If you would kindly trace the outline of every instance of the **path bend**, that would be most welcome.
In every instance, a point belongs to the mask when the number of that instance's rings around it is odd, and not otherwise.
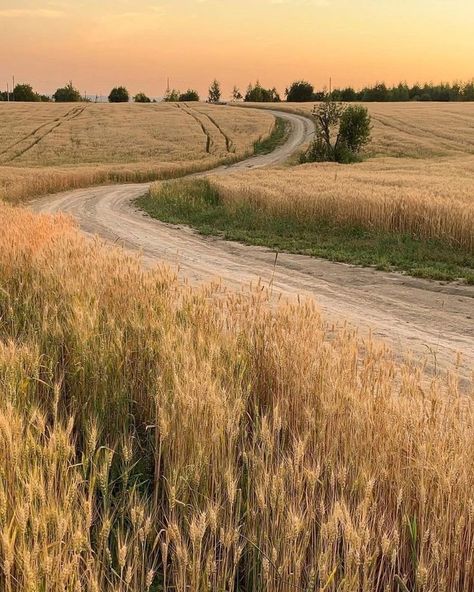
[[[44,213],[64,212],[74,216],[85,233],[99,236],[134,251],[140,251],[146,264],[165,262],[173,266],[179,265],[180,274],[196,282],[219,278],[232,288],[259,281],[272,285],[272,289],[287,296],[313,295],[330,322],[349,322],[361,330],[385,341],[400,355],[410,352],[417,358],[426,358],[431,367],[442,370],[454,369],[457,354],[461,355],[462,362],[459,370],[463,379],[471,384],[474,367],[474,287],[417,279],[397,273],[390,273],[317,259],[302,255],[280,254],[275,267],[275,255],[271,250],[201,236],[189,228],[169,225],[152,219],[133,206],[133,200],[145,194],[149,187],[150,183],[104,186],[75,190],[40,198],[30,203],[31,210]],[[312,122],[304,117],[272,110],[274,115],[290,122],[291,130],[286,143],[270,154],[253,157],[235,164],[214,169],[212,175],[281,164],[307,143],[314,129]]]

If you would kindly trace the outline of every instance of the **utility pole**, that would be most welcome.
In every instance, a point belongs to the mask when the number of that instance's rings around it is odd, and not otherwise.
[[[9,85],[9,83],[7,83],[7,102],[11,101],[10,100]]]
[[[13,84],[12,89],[12,98],[13,102],[15,100],[14,96],[15,82],[15,77],[13,74],[12,79]]]

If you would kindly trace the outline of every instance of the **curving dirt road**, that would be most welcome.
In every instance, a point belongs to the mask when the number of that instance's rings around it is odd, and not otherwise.
[[[421,280],[394,273],[389,273],[316,259],[300,255],[280,254],[275,265],[275,254],[269,250],[200,236],[189,228],[172,226],[151,219],[134,207],[131,201],[147,192],[148,184],[104,186],[71,191],[38,199],[29,205],[36,212],[67,212],[76,218],[84,232],[98,235],[133,250],[140,250],[147,265],[162,261],[179,266],[180,273],[191,280],[198,281],[220,278],[228,285],[234,288],[260,280],[277,292],[287,295],[313,295],[330,322],[349,322],[364,332],[370,331],[374,337],[383,339],[399,354],[411,352],[416,360],[424,359],[432,371],[451,369],[458,363],[457,354],[461,354],[460,373],[467,382],[471,382],[474,365],[474,287]],[[229,170],[263,167],[284,162],[307,141],[313,130],[312,123],[303,117],[275,111],[274,115],[287,119],[291,124],[291,132],[287,142],[269,155],[254,157],[231,166],[217,169],[211,173],[225,174]]]

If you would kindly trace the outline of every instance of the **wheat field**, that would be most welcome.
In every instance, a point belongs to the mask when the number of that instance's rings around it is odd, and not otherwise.
[[[117,105],[92,104],[0,103],[0,199],[23,200],[39,194],[113,181],[138,182],[181,175],[214,167],[220,163],[233,161],[252,153],[254,142],[269,135],[274,124],[274,118],[265,112],[237,111],[229,107],[200,104],[169,104],[165,103],[146,105],[135,104]]]
[[[474,105],[468,104],[367,104],[372,117],[373,127],[373,139],[364,162],[349,166],[333,164],[316,164],[231,174],[225,177],[212,177],[212,181],[227,204],[251,200],[257,207],[271,212],[299,217],[312,217],[346,225],[356,225],[370,229],[409,234],[424,239],[438,239],[474,252],[474,195],[473,190],[474,168]],[[283,104],[277,108],[305,114],[311,113],[312,105]]]
[[[422,370],[395,362],[388,350],[347,328],[328,329],[312,301],[269,306],[262,290],[232,294],[216,283],[196,289],[183,285],[166,269],[145,272],[138,259],[99,241],[86,240],[67,217],[41,216],[0,204],[0,408],[0,589],[10,592],[64,591],[119,592],[152,591],[307,592],[373,591],[468,592],[474,588],[473,399],[459,393],[455,375],[424,380]]]
[[[432,158],[446,156],[456,157],[457,156],[474,155],[474,103],[442,103],[404,102],[402,103],[365,103],[372,119],[372,141],[368,150],[368,156],[385,156],[397,158]],[[245,107],[265,109],[277,109],[307,116],[312,112],[315,103],[281,103],[277,104],[247,103],[239,103],[238,107]]]
[[[165,267],[146,272],[139,258],[82,235],[69,217],[37,215],[4,203],[0,205],[0,443],[0,590],[7,592],[195,592],[408,592],[470,592],[474,587],[474,459],[474,393],[461,391],[455,374],[426,377],[421,367],[397,361],[384,345],[359,336],[353,328],[327,326],[313,301],[275,302],[260,288],[231,294],[219,283],[190,288]],[[226,200],[251,199],[261,208],[291,211],[297,215],[349,217],[392,228],[396,224],[428,236],[435,231],[464,244],[472,226],[472,155],[459,149],[421,159],[380,156],[354,166],[314,165],[211,177]],[[58,171],[75,170],[81,147],[68,139],[75,124],[93,162],[76,170],[131,171],[156,171],[151,126],[145,134],[151,145],[137,154],[116,135],[84,133],[83,112],[73,115],[7,166],[16,171],[49,171],[58,186]],[[195,161],[171,139],[170,161],[160,161],[167,172],[245,152],[253,135],[268,133],[274,119],[235,109],[221,112],[232,132],[207,137],[195,117],[166,105],[177,126],[185,117],[182,134],[196,134]],[[30,129],[48,122],[34,121],[25,121],[5,134],[2,143],[19,146]],[[48,184],[34,186],[30,178],[23,191],[48,190]],[[214,108],[200,105],[197,117],[214,114]],[[54,118],[64,118],[63,107],[55,105]],[[118,144],[105,154],[115,136]],[[95,163],[103,155],[107,164]]]

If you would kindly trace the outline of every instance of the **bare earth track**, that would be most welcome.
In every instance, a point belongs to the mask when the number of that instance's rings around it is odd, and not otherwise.
[[[301,255],[279,254],[275,266],[275,254],[269,250],[200,236],[189,228],[172,226],[153,220],[135,208],[131,201],[147,192],[148,184],[106,186],[70,191],[36,200],[29,205],[36,212],[65,212],[74,216],[84,232],[102,237],[132,250],[139,250],[147,264],[162,262],[179,265],[180,273],[194,282],[219,278],[232,288],[259,281],[286,296],[314,296],[330,322],[346,321],[388,343],[398,353],[412,352],[417,359],[425,358],[432,370],[446,370],[455,368],[457,354],[461,354],[460,374],[470,382],[474,365],[474,287],[415,279],[396,273],[389,273],[316,259]],[[291,132],[286,143],[270,154],[251,158],[233,165],[213,170],[213,174],[224,174],[228,171],[268,166],[284,162],[307,141],[312,131],[312,123],[306,118],[284,112],[272,112],[290,122]]]

